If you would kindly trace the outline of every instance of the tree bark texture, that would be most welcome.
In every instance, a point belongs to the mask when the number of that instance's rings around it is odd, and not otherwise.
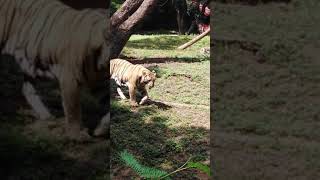
[[[158,0],[127,0],[111,17],[111,45],[112,43],[111,52],[111,58],[115,58],[118,57],[131,35],[135,32],[137,25],[141,23],[145,18],[145,17],[149,15],[157,4]]]

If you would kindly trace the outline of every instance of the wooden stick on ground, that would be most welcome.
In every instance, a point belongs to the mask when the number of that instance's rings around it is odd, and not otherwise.
[[[206,31],[199,35],[194,38],[188,42],[178,47],[177,49],[180,50],[186,49],[188,47],[192,45],[204,37],[208,34],[209,34],[210,30],[210,29],[209,27]]]

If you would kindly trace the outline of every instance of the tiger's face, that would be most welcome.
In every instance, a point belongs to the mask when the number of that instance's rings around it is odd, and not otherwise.
[[[154,87],[154,84],[156,79],[156,75],[155,71],[152,71],[152,72],[148,70],[143,70],[141,78],[140,83],[146,86],[150,89]]]

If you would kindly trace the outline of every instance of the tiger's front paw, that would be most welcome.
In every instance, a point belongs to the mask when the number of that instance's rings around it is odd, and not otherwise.
[[[87,129],[81,129],[80,131],[80,128],[76,126],[68,126],[66,130],[66,134],[69,140],[79,142],[89,142],[93,139],[92,138],[88,133]]]
[[[83,131],[75,132],[68,132],[67,135],[69,139],[69,140],[82,143],[83,142],[91,142],[93,140],[91,136],[90,136],[86,130],[81,130]]]
[[[100,122],[100,123],[95,129],[93,135],[97,137],[102,137],[100,136],[108,135],[110,131],[109,132],[110,126],[109,128],[110,124],[110,113],[107,113],[102,119]]]

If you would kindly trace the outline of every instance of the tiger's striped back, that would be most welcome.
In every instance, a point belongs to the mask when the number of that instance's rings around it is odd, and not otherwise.
[[[41,76],[47,72],[52,70],[50,68],[56,64],[62,64],[81,70],[83,65],[86,69],[88,63],[89,65],[96,66],[95,61],[88,58],[96,55],[94,53],[98,47],[102,47],[106,43],[105,34],[107,27],[106,16],[98,11],[86,9],[81,11],[74,10],[57,0],[0,0],[0,53],[14,56],[17,62],[22,68],[25,73],[32,77]],[[100,52],[109,52],[109,46]],[[79,70],[78,75],[81,79],[81,72]],[[107,56],[100,59],[108,59]]]
[[[112,59],[110,62],[110,72],[111,78],[115,79],[116,77],[119,81],[123,82],[134,81],[140,76],[141,76],[142,71],[145,70],[150,71],[141,65],[134,65],[131,63],[125,60],[121,59]]]

